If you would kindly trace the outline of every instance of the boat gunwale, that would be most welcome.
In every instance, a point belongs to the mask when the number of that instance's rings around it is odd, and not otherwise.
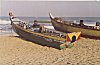
[[[93,39],[100,39],[100,37],[96,36],[89,35],[83,34],[80,35],[83,37]],[[52,18],[51,20],[52,24],[53,25],[56,30],[61,31],[59,30],[56,28],[55,28],[55,24],[53,23],[53,21],[55,22],[59,24],[62,24],[67,25],[73,27],[75,27],[67,24],[63,24],[65,23],[55,21],[54,19],[52,22]],[[98,30],[87,29],[85,30],[94,31],[100,32],[100,30]],[[85,29],[85,28],[76,27],[76,28]],[[70,31],[66,31],[68,33],[72,33]],[[64,31],[63,30],[63,32],[64,32]]]
[[[60,22],[55,21],[57,20],[53,20],[56,22],[62,24],[73,27],[84,29],[97,31],[100,31],[100,28],[99,30],[97,29],[92,29],[86,28],[79,26],[81,27],[75,26],[74,26],[67,24]],[[51,21],[52,21],[52,20],[51,19]],[[85,26],[86,26],[86,25],[85,24]]]
[[[13,25],[20,29],[29,33],[38,35],[44,37],[49,38],[60,41],[65,41],[65,39],[63,38],[58,38],[46,35],[39,33],[37,33],[27,29],[27,30],[21,27],[16,24],[13,23],[12,25]]]

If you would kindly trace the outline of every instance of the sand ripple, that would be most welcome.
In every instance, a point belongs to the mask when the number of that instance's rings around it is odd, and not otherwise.
[[[11,37],[4,36],[0,37],[0,65],[100,65],[100,40],[96,40],[85,38],[81,38],[78,42],[74,42],[76,43],[73,48],[64,50],[63,52],[63,50],[59,50],[54,48],[43,46],[36,44],[33,43],[28,41],[23,40],[17,37]]]

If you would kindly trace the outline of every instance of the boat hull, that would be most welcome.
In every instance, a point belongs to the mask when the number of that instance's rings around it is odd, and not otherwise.
[[[15,24],[12,24],[12,27],[15,32],[20,36],[25,39],[36,43],[41,45],[55,48],[60,49],[62,49],[60,47],[61,43],[59,41],[47,38],[45,38],[45,37],[34,34],[34,32],[26,30],[23,28]]]
[[[57,22],[53,20],[51,20],[52,24],[56,30],[64,32],[68,33],[66,32],[81,32],[81,33],[83,37],[93,38],[100,39],[100,30],[94,30],[86,29],[82,28],[69,25],[59,22]]]

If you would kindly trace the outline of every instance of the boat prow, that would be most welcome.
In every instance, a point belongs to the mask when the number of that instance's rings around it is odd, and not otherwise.
[[[49,12],[50,19],[54,19],[54,16]]]

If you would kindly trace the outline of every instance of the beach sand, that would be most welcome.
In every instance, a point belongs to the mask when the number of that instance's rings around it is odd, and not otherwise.
[[[96,40],[85,38],[81,38],[79,41],[75,42],[74,48],[73,46],[71,49],[67,48],[64,50],[60,50],[53,48],[39,45],[32,42],[27,41],[22,39],[17,36],[0,36],[0,65],[100,65],[100,40]]]

